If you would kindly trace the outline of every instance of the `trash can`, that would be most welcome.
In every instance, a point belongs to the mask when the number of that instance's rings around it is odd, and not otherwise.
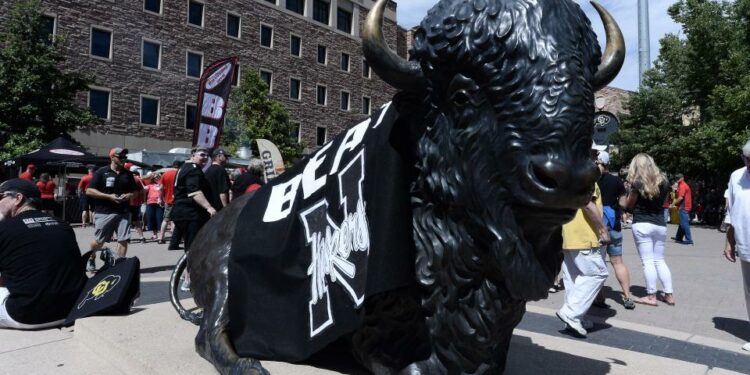
[[[670,223],[673,224],[679,224],[679,215],[678,208],[674,207],[670,208]]]

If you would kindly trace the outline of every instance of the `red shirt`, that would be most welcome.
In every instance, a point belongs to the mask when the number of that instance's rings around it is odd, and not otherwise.
[[[144,186],[139,176],[133,176],[134,178],[137,189],[134,193],[133,197],[130,200],[130,206],[140,206],[143,202],[143,192]]]
[[[41,181],[37,181],[36,185],[39,190],[41,195],[41,199],[54,199],[54,194],[56,186],[56,184],[52,181],[45,182]]]
[[[166,204],[172,205],[174,201],[174,186],[177,169],[170,169],[165,171],[162,176],[160,182],[163,187],[164,197]]]
[[[33,174],[27,170],[28,171],[22,172],[19,178],[22,179],[30,181],[34,180],[33,179]]]
[[[78,188],[81,192],[85,193],[88,186],[93,176],[93,174],[86,174],[88,175],[82,177],[79,183]]]
[[[677,196],[679,198],[683,198],[680,205],[685,210],[689,212],[692,210],[692,195],[691,190],[689,186],[685,181],[681,179],[678,183]]]

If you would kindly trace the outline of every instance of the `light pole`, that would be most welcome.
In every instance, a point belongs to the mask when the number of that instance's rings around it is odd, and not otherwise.
[[[638,0],[638,23],[639,45],[639,87],[642,83],[644,74],[650,67],[650,48],[649,25],[648,4],[648,0]]]

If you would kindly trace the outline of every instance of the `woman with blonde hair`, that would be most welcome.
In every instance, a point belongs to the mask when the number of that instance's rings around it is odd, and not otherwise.
[[[632,210],[633,216],[632,232],[637,249],[642,261],[644,274],[646,281],[647,296],[636,300],[635,302],[651,306],[657,305],[657,278],[661,281],[663,287],[664,295],[658,297],[663,302],[669,305],[674,305],[671,272],[664,259],[664,246],[666,238],[666,225],[662,205],[670,190],[668,179],[662,173],[657,166],[652,157],[644,153],[635,155],[629,166],[627,181],[630,185],[628,193],[620,198],[619,204],[624,208]]]

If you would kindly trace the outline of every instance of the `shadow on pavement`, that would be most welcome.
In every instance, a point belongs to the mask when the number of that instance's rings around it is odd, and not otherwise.
[[[574,355],[568,353],[547,349],[544,347],[533,343],[529,337],[514,336],[513,341],[510,347],[505,373],[506,375],[543,374],[554,374],[558,375],[571,374],[586,374],[591,375],[606,374],[611,371],[611,364],[607,362]]]
[[[741,320],[732,318],[718,317],[714,317],[712,320],[714,324],[716,329],[724,331],[733,335],[741,339],[741,340],[750,342],[750,326],[746,320]]]
[[[141,274],[146,273],[155,273],[163,271],[168,271],[174,269],[174,265],[168,265],[164,266],[161,266],[145,268],[141,268],[140,270]]]

